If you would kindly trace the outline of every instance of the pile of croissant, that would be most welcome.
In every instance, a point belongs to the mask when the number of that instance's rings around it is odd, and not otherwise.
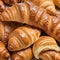
[[[59,48],[60,42],[60,12],[58,12],[56,8],[58,8],[59,11],[60,7],[60,0],[0,0],[0,60],[60,60],[60,46]]]

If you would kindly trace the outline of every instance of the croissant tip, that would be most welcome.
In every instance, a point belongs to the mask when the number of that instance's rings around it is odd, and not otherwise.
[[[9,51],[13,51],[15,46],[14,46],[13,42],[16,41],[12,39],[14,38],[10,38],[8,42],[8,47]]]
[[[12,44],[8,45],[9,52],[10,51],[14,50],[12,49],[14,48],[10,45]]]
[[[17,46],[17,42],[16,42],[15,38],[10,38],[10,40],[8,42],[8,47],[9,51],[18,51],[19,50],[19,46]],[[14,43],[15,40],[16,43]]]
[[[21,57],[15,54],[12,55],[12,60],[22,60],[19,58]]]
[[[10,55],[7,51],[7,53],[5,53],[5,57],[7,58],[11,56]]]

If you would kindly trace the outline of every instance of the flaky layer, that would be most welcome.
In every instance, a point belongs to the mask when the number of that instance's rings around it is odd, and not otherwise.
[[[39,54],[42,52],[50,50],[59,51],[60,51],[60,49],[57,45],[56,41],[51,37],[47,36],[43,36],[39,38],[37,42],[33,45],[33,51],[35,58],[39,59]]]

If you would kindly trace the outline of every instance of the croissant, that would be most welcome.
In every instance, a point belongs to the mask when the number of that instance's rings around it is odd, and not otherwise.
[[[47,51],[45,52],[40,54],[40,58],[43,60],[60,60],[60,53],[59,53],[55,51]]]
[[[6,8],[3,2],[3,1],[0,0],[0,12],[3,12],[5,9]]]
[[[60,0],[53,0],[54,4],[58,7],[60,8]]]
[[[34,57],[33,56],[31,48],[27,48],[29,49],[25,49],[25,50],[13,53],[12,58],[12,60],[30,60]]]
[[[39,30],[33,29],[29,27],[20,27],[18,28],[10,34],[8,44],[8,49],[11,51],[17,51],[23,49],[24,49],[30,46],[39,38],[40,34]]]
[[[54,5],[53,0],[23,0],[23,2],[30,1],[34,3],[36,5],[42,8],[45,8],[49,14],[54,15],[56,15],[56,10]]]
[[[0,41],[3,41],[6,45],[8,42],[10,33],[15,29],[20,26],[20,24],[14,23],[2,22],[0,22]],[[16,26],[14,25],[17,24]]]
[[[3,2],[9,5],[12,5],[21,1],[22,0],[3,0]]]
[[[0,60],[7,60],[10,56],[10,55],[3,42],[0,41]]]
[[[37,57],[37,59],[42,58],[44,60],[59,60],[60,58],[60,57],[57,56],[60,56],[60,52],[59,54],[60,50],[60,49],[57,44],[54,38],[47,36],[43,36],[41,37],[34,43],[33,48],[33,53],[36,59]]]
[[[24,23],[34,26],[38,27],[43,30],[46,31],[44,32],[51,36],[55,38],[56,40],[60,42],[60,18],[53,16],[52,16],[48,14],[47,13],[45,9],[41,8],[40,8],[31,2],[28,2],[24,3],[16,4],[9,8],[0,15],[0,20],[3,21],[13,21],[17,22]]]

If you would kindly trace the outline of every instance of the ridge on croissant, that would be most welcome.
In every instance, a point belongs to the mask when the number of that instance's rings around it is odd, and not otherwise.
[[[41,8],[40,8],[31,2],[27,2],[25,3],[15,4],[11,7],[4,11],[0,16],[0,20],[3,21],[13,21],[17,22],[24,23],[34,26],[39,27],[41,29],[45,31],[45,33],[46,33],[57,40],[59,43],[60,41],[60,18],[53,16],[52,16],[48,14],[47,13],[45,9]]]

